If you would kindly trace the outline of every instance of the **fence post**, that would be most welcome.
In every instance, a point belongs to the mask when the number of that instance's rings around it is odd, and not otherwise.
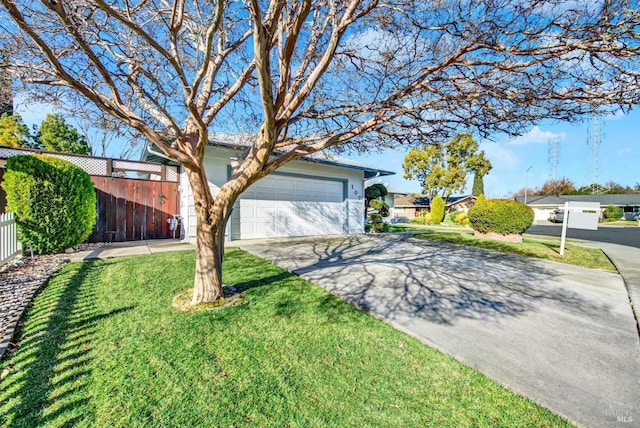
[[[0,215],[0,266],[6,263],[21,252],[20,244],[17,239],[17,231],[14,213],[4,213]]]

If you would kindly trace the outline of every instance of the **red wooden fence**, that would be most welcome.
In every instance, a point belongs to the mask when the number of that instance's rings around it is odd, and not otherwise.
[[[119,159],[115,159],[10,147],[0,146],[0,167],[3,160],[15,155],[34,154],[45,154],[69,161],[80,167],[90,175],[97,193],[97,221],[92,234],[89,239],[90,242],[109,242],[154,239],[173,238],[173,231],[169,230],[167,220],[171,215],[179,213],[178,186],[179,178],[179,166]],[[128,173],[145,174],[150,180],[121,178]],[[4,196],[0,189],[0,213],[3,212]],[[0,183],[2,177],[0,168]]]
[[[93,234],[89,238],[89,242],[115,242],[170,238],[174,235],[167,222],[171,215],[179,213],[178,182],[172,182],[92,176],[97,195],[97,207],[98,215]]]

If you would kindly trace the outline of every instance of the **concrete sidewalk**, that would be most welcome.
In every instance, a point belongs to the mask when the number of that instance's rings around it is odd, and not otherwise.
[[[69,254],[70,261],[74,262],[87,260],[106,259],[127,256],[132,256],[174,251],[193,250],[196,248],[193,244],[183,243],[181,241],[172,239],[161,239],[157,240],[135,241],[107,243],[103,246],[97,247],[89,250]]]
[[[508,388],[535,401],[583,427],[638,426],[640,419],[640,343],[626,288],[620,276],[616,274],[463,246],[416,239],[409,235],[354,236],[328,239],[288,240],[247,243],[241,247],[263,258],[270,260],[326,289],[362,309],[474,368]]]
[[[640,334],[640,249],[632,247],[614,244],[600,242],[586,241],[580,241],[580,245],[601,249],[613,263],[622,277],[628,292],[631,305],[634,312],[638,328],[639,336]]]

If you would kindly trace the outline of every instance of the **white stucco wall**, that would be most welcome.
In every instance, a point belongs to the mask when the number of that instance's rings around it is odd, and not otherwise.
[[[363,199],[364,189],[363,179],[364,171],[348,168],[301,161],[293,161],[280,168],[277,172],[296,176],[313,178],[314,177],[342,180],[346,180],[346,193],[344,201],[344,211],[348,217],[346,221],[349,234],[364,232],[364,203]],[[230,162],[230,158],[238,153],[236,151],[228,149],[209,147],[205,156],[204,164],[212,193],[215,196],[222,185],[227,181]],[[185,172],[181,172],[181,212],[185,233],[184,240],[194,241],[196,234],[196,219],[193,195]],[[234,226],[230,220],[227,230],[228,240],[230,237],[230,228]]]

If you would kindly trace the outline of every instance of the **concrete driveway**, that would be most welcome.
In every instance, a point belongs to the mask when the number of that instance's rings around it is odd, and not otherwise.
[[[279,240],[241,243],[243,249],[275,263],[307,279],[487,375],[494,380],[558,413],[573,422],[586,427],[640,426],[640,341],[624,285],[619,275],[467,247],[416,239],[408,236],[391,235]]]

